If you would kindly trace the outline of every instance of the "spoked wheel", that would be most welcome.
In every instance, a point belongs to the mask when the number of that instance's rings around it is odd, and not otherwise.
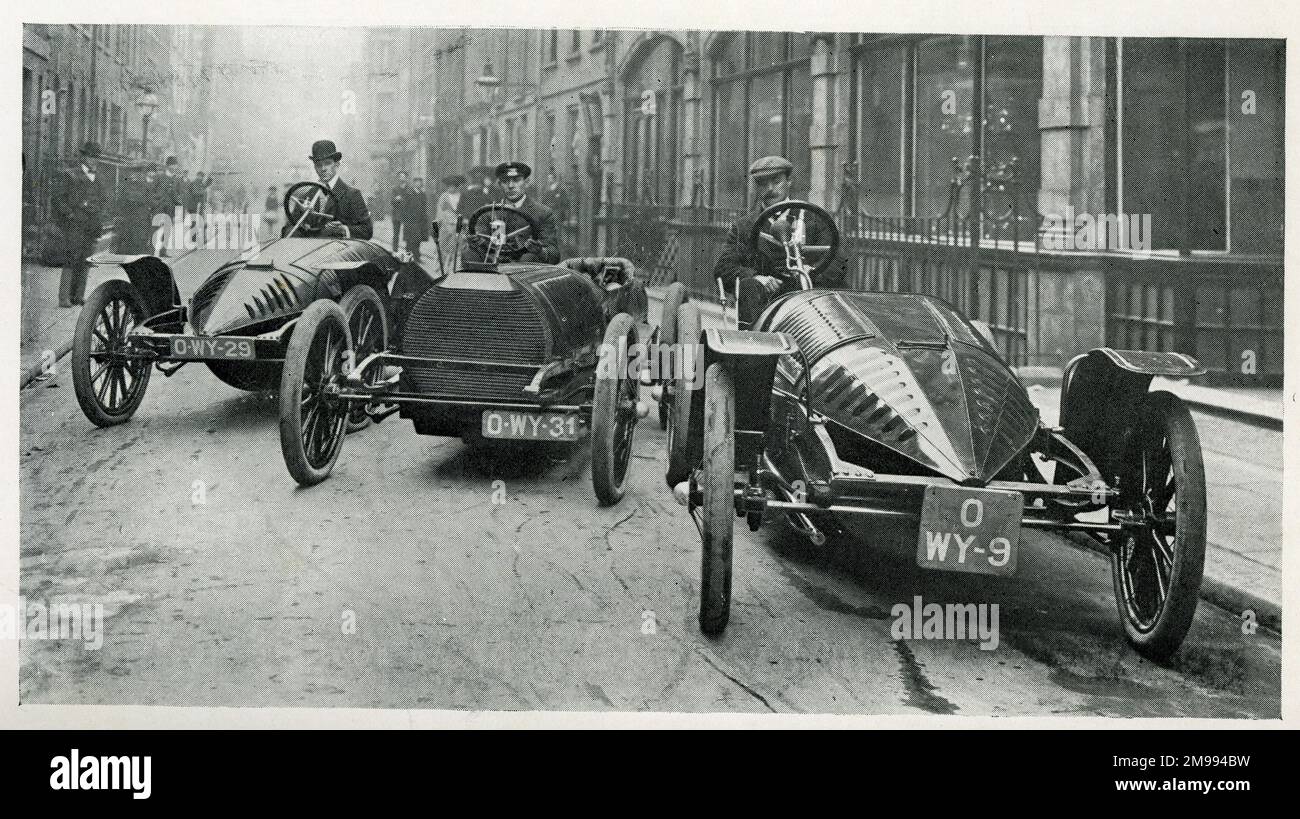
[[[387,350],[388,332],[386,311],[382,301],[374,289],[365,285],[356,285],[348,290],[338,304],[347,319],[352,342],[353,366],[359,366],[370,354]],[[354,402],[348,413],[347,433],[352,433],[368,427],[371,422],[364,402]],[[365,381],[369,384],[376,383],[382,376],[382,367],[375,366],[366,375]]]
[[[1191,414],[1182,400],[1170,393],[1157,391],[1146,395],[1130,451],[1130,470],[1122,486],[1126,490],[1124,503],[1142,522],[1141,528],[1127,528],[1119,537],[1112,559],[1117,605],[1129,641],[1139,653],[1153,660],[1165,660],[1177,650],[1188,632],[1196,609],[1203,570],[1206,533],[1206,496],[1204,470],[1199,439]]]
[[[631,456],[634,427],[638,419],[639,381],[627,373],[621,362],[607,360],[597,367],[592,416],[592,482],[599,503],[604,507],[618,503],[623,498],[628,464]],[[637,342],[637,331],[633,317],[621,312],[611,320],[605,333],[601,356],[617,356],[620,339],[626,339],[627,350]]]
[[[731,372],[723,363],[712,364],[705,375],[704,450],[699,476],[703,497],[701,528],[702,550],[699,623],[702,632],[710,636],[721,635],[729,620],[732,570],[732,546],[735,515],[734,486],[734,396]]]
[[[340,451],[346,427],[348,406],[335,395],[342,382],[346,353],[352,346],[346,319],[339,305],[327,300],[318,300],[309,306],[296,325],[287,350],[280,390],[280,437],[283,456],[289,472],[301,486],[314,485],[327,477]]]
[[[151,363],[146,359],[128,357],[128,334],[148,317],[145,303],[133,285],[123,280],[110,280],[97,287],[86,300],[75,327],[72,351],[73,385],[78,402],[85,416],[99,427],[106,427],[126,422],[131,418],[143,399],[151,372]]]
[[[689,433],[692,403],[697,372],[703,361],[702,351],[697,346],[692,346],[690,355],[692,363],[691,371],[687,371],[682,365],[685,355],[679,355],[675,363],[680,371],[675,373],[671,384],[672,394],[672,404],[667,433],[668,465],[665,477],[670,489],[688,479],[693,468]],[[680,354],[689,344],[698,345],[701,329],[701,323],[698,306],[690,301],[678,307],[676,329]]]
[[[677,320],[678,308],[689,298],[684,285],[676,281],[666,290],[662,309],[658,340],[660,347],[670,347],[678,343],[677,332]],[[662,384],[663,391],[658,406],[658,413],[661,429],[668,430],[672,404],[672,383],[670,379]],[[666,358],[661,354],[657,360],[662,363]],[[674,355],[673,362],[679,361],[678,356]]]

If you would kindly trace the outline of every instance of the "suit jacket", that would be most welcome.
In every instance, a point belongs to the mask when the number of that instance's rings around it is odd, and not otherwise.
[[[744,278],[756,275],[777,276],[776,266],[768,256],[749,243],[749,236],[763,208],[759,208],[748,213],[736,220],[729,229],[723,251],[715,263],[714,276],[721,279],[725,287],[730,291],[737,277]],[[843,285],[847,274],[847,259],[842,252],[829,266],[814,277],[814,284],[820,287],[838,287]],[[817,221],[809,221],[807,243],[815,245],[826,244],[821,235],[822,231]]]
[[[102,173],[96,174],[96,179],[92,180],[78,166],[64,172],[61,176],[54,200],[55,220],[65,232],[85,232],[98,231],[102,228],[106,197]]]
[[[426,191],[418,191],[413,188],[408,192],[407,205],[407,215],[404,221],[408,225],[407,229],[412,240],[425,241],[429,236],[428,195]]]
[[[461,194],[457,208],[458,215],[468,219],[479,208],[492,202],[494,198],[487,190],[478,186],[473,186],[464,190]]]
[[[363,196],[359,190],[347,185],[342,179],[336,179],[330,195],[321,210],[331,215],[347,229],[348,238],[361,239],[371,239],[373,234],[373,223]],[[300,227],[294,236],[309,236],[317,234]],[[293,224],[286,224],[282,229],[282,236],[286,235],[289,230],[293,228]]]
[[[413,192],[411,187],[406,185],[393,188],[391,196],[391,218],[394,224],[403,223],[408,221],[408,210],[409,200]]]
[[[185,207],[188,193],[188,183],[176,175],[168,176],[164,173],[159,173],[154,182],[152,207],[155,213],[165,214],[170,218],[174,218],[175,208],[180,207]]]

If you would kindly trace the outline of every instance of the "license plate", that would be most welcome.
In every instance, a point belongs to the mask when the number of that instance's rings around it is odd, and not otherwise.
[[[482,417],[482,435],[487,438],[550,441],[577,441],[582,424],[579,415],[572,413],[537,412],[498,410],[484,410]]]
[[[255,359],[255,347],[252,339],[236,337],[196,337],[174,336],[170,338],[170,354],[173,359],[235,359],[248,360]]]
[[[1021,519],[1023,514],[1023,496],[1018,492],[945,486],[927,486],[924,494],[917,550],[917,564],[921,567],[978,574],[1011,575],[1015,573]]]

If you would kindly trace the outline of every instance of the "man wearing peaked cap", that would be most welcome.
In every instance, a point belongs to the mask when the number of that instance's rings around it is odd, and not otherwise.
[[[794,166],[788,159],[780,156],[766,156],[754,161],[749,168],[749,175],[756,189],[757,197],[755,208],[734,222],[730,227],[723,250],[715,265],[714,274],[730,293],[739,279],[738,320],[740,329],[749,329],[765,307],[777,295],[793,285],[793,279],[788,282],[777,276],[771,259],[750,243],[749,238],[760,213],[770,206],[788,200]],[[827,268],[815,276],[814,285],[818,287],[841,287],[847,274],[847,260],[842,254]],[[813,220],[808,237],[808,244],[823,244],[819,223]]]
[[[525,188],[532,169],[523,162],[512,161],[499,164],[495,170],[495,176],[504,193],[504,198],[496,204],[507,205],[531,216],[538,225],[537,235],[529,237],[517,257],[508,259],[502,256],[504,261],[537,262],[556,264],[560,261],[555,214],[551,209],[527,196]],[[527,222],[517,214],[503,212],[500,216],[505,223],[505,230],[508,234],[526,226]],[[487,221],[485,216],[480,221]]]
[[[339,164],[343,156],[331,140],[319,140],[313,143],[309,158],[313,163],[320,183],[331,192],[321,210],[333,216],[332,220],[320,228],[316,235],[325,237],[369,239],[373,236],[373,223],[363,196],[360,191],[344,183],[338,176]],[[284,232],[294,229],[292,225],[285,225]],[[304,233],[305,226],[299,226],[298,234]]]

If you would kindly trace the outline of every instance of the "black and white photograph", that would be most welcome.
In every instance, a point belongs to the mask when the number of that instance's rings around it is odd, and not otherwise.
[[[424,710],[464,714],[699,715],[951,718],[1180,718],[1274,722],[1283,718],[1285,34],[1186,31],[1185,21],[1069,31],[1002,14],[983,28],[932,17],[908,32],[865,6],[855,25],[815,30],[795,10],[682,28],[576,28],[412,15],[261,23],[184,13],[80,21],[33,7],[21,26],[21,214],[11,221],[20,271],[7,290],[19,336],[12,550],[18,581],[0,603],[0,642],[17,651],[17,706]]]

